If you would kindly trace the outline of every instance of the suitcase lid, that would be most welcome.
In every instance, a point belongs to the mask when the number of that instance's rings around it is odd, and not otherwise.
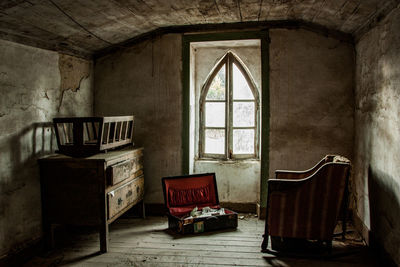
[[[199,174],[180,176],[162,178],[162,182],[165,204],[170,214],[176,216],[181,216],[191,211],[195,207],[202,208],[208,206],[214,208],[219,207],[219,201],[215,173],[206,173],[204,174]]]

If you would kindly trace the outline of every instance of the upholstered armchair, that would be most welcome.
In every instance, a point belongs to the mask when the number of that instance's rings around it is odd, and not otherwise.
[[[325,243],[331,249],[334,231],[343,202],[347,207],[347,189],[351,166],[350,161],[342,156],[327,155],[312,168],[305,171],[286,171],[276,170],[274,179],[269,179],[268,184],[268,192],[265,231],[262,247],[263,252],[267,250],[269,236],[271,237],[273,250],[279,250],[280,246],[277,242],[293,239],[297,239],[316,240]],[[345,228],[345,221],[343,224]]]

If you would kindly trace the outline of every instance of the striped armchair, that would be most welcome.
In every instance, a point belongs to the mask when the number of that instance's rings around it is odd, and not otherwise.
[[[264,238],[262,245],[262,250],[266,252],[268,245],[268,238],[271,237],[273,250],[280,250],[281,241],[287,239],[297,239],[316,240],[327,243],[328,248],[331,248],[334,229],[344,200],[347,207],[347,188],[351,165],[349,160],[341,156],[331,155],[327,155],[311,169],[304,171],[285,171],[277,170],[275,179],[269,179],[268,184],[267,211]]]

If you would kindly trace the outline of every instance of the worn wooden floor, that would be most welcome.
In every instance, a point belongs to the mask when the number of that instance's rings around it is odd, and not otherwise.
[[[349,235],[349,240],[344,243],[339,240],[333,242],[333,255],[342,255],[326,259],[319,257],[309,258],[276,256],[260,252],[260,246],[264,229],[264,222],[251,215],[246,215],[239,223],[238,229],[187,236],[176,235],[166,230],[167,226],[167,217],[149,217],[145,219],[119,219],[110,226],[110,248],[107,254],[99,254],[98,234],[90,229],[72,229],[61,231],[57,238],[58,248],[45,254],[37,256],[24,265],[27,266],[157,266],[380,266],[374,256],[355,235]]]

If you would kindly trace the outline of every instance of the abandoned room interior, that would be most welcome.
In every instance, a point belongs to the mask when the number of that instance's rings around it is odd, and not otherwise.
[[[235,266],[400,266],[400,122],[400,0],[128,0],[1,0],[0,8],[0,266]],[[96,151],[86,148],[92,139],[96,141]]]

